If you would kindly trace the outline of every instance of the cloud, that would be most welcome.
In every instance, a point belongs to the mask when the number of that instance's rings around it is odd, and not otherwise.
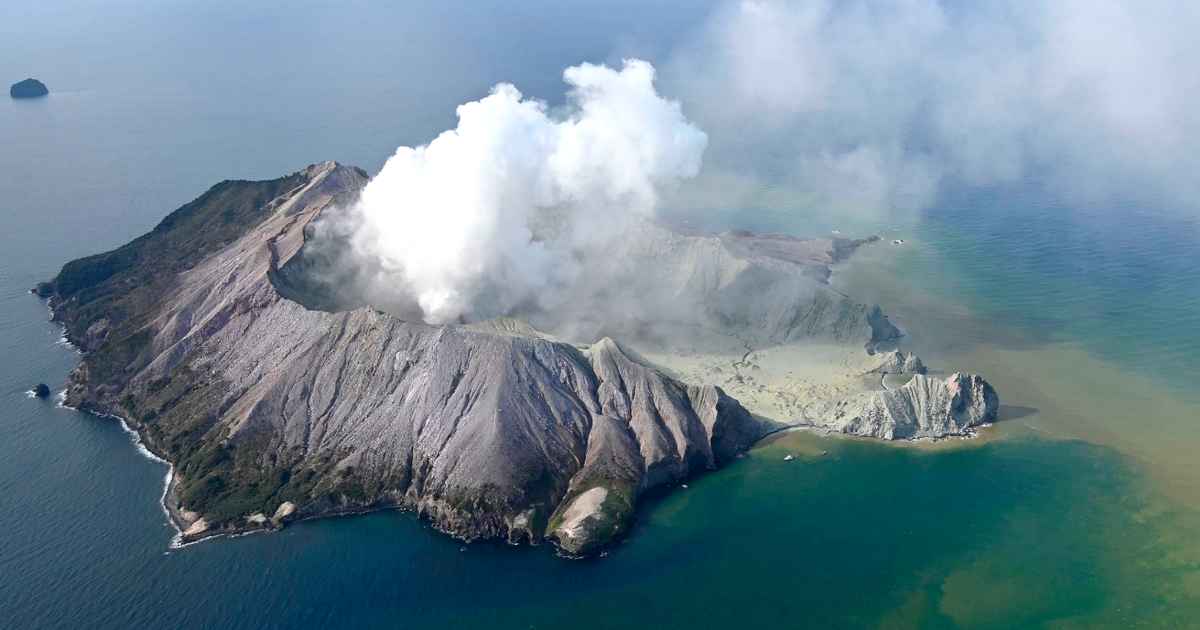
[[[694,120],[709,132],[712,144],[696,194],[675,201],[682,205],[725,207],[775,205],[802,206],[814,212],[861,212],[873,215],[919,210],[934,202],[943,185],[987,186],[1032,181],[1081,204],[1136,200],[1194,210],[1200,207],[1200,153],[1193,149],[1200,141],[1200,50],[1194,34],[1200,29],[1200,5],[1180,1],[1054,0],[952,2],[933,0],[812,0],[785,2],[747,0],[725,5],[663,68],[663,87],[682,100]]]
[[[698,173],[708,137],[685,118],[678,103],[663,98],[654,90],[655,69],[645,61],[627,59],[619,71],[602,65],[583,64],[569,68],[562,75],[569,87],[566,107],[552,113],[543,102],[527,99],[511,84],[498,84],[485,98],[458,106],[458,125],[422,147],[400,147],[363,191],[353,213],[359,224],[352,241],[357,252],[379,270],[375,289],[412,297],[426,322],[439,323],[504,315],[529,304],[544,305],[574,281],[589,254],[620,234],[627,222],[653,216],[662,190]]]

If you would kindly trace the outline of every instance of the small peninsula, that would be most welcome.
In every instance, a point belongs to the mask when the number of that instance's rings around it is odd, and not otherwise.
[[[566,556],[592,555],[629,532],[638,500],[648,492],[665,490],[730,462],[770,433],[794,426],[889,440],[963,435],[995,418],[999,398],[978,375],[927,376],[920,359],[894,350],[902,334],[877,307],[856,302],[828,286],[832,265],[879,239],[808,239],[737,232],[693,237],[649,224],[612,256],[642,274],[650,255],[672,299],[702,305],[709,326],[685,349],[658,343],[679,326],[669,322],[588,323],[588,312],[569,313],[574,337],[555,319],[532,321],[504,318],[434,327],[337,292],[346,286],[328,273],[313,242],[318,220],[343,213],[369,179],[361,170],[328,161],[270,181],[225,181],[172,213],[150,232],[115,250],[69,262],[55,278],[34,288],[83,357],[68,382],[64,405],[124,420],[150,451],[173,465],[163,503],[185,543],[216,535],[277,528],[292,520],[391,508],[412,510],[458,538],[554,543]],[[821,347],[847,358],[838,381],[809,383],[795,373],[805,361],[815,373],[831,371]],[[884,380],[899,375],[912,379],[892,390]]]
[[[45,84],[38,80],[33,78],[28,78],[13,84],[10,88],[10,97],[14,99],[27,99],[43,97],[49,94],[49,90]]]

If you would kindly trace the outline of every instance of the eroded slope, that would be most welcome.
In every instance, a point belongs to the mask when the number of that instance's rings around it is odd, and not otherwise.
[[[716,466],[753,443],[770,428],[714,387],[685,386],[630,358],[610,339],[585,349],[533,335],[407,322],[367,307],[338,312],[311,310],[280,295],[271,277],[303,248],[306,226],[364,183],[362,172],[328,163],[256,190],[259,195],[287,188],[259,213],[239,212],[245,235],[233,241],[201,242],[199,261],[164,271],[139,268],[139,260],[79,291],[70,282],[79,273],[96,273],[86,264],[74,263],[40,292],[51,296],[56,318],[86,353],[67,392],[67,404],[126,417],[152,449],[176,464],[168,505],[189,538],[274,524],[267,516],[286,513],[291,518],[391,506],[415,508],[445,530],[465,538],[543,539],[560,505],[591,488],[602,487],[625,502],[607,502],[582,518],[606,522],[585,536],[560,536],[568,552],[588,552],[626,530],[638,494]],[[176,258],[198,258],[170,225],[145,250],[181,242]],[[224,215],[223,203],[212,203],[203,213]]]

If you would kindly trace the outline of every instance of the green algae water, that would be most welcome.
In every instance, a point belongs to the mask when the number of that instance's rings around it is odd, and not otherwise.
[[[0,21],[11,49],[0,60],[5,76],[42,75],[53,95],[37,103],[0,102],[0,216],[4,220],[0,264],[0,626],[7,628],[293,628],[707,628],[711,627],[1052,628],[1199,627],[1200,620],[1200,406],[1194,384],[1200,375],[1200,278],[1194,273],[1200,236],[1197,224],[1138,207],[1083,212],[1024,189],[952,196],[939,208],[898,224],[842,224],[832,218],[735,210],[708,218],[706,228],[740,227],[805,234],[878,232],[887,238],[837,271],[833,282],[853,296],[878,302],[910,333],[905,342],[936,369],[977,371],[996,384],[1003,401],[1002,420],[980,440],[911,447],[793,433],[778,436],[729,466],[642,506],[633,535],[603,558],[576,562],[557,559],[549,549],[461,543],[439,534],[409,514],[392,512],[300,523],[274,534],[214,540],[176,550],[159,503],[166,466],[145,457],[117,423],[56,407],[25,393],[35,382],[62,383],[76,358],[27,289],[70,259],[122,244],[222,177],[272,177],[330,157],[375,169],[397,144],[423,141],[449,123],[453,106],[503,79],[544,94],[557,94],[559,69],[581,59],[603,59],[623,42],[602,30],[682,31],[694,16],[678,6],[656,5],[645,26],[612,22],[620,11],[596,10],[582,31],[563,30],[567,19],[546,2],[546,22],[514,48],[490,34],[511,19],[503,5],[427,10],[416,18],[376,7],[323,38],[307,38],[314,24],[340,25],[345,13],[192,8],[187,31],[157,12],[122,21],[120,5],[104,24],[129,23],[129,32],[79,27],[97,19],[82,9]],[[332,85],[290,71],[298,40],[310,41],[308,71],[340,65]],[[464,34],[481,41],[487,53],[461,58],[428,53]],[[45,38],[65,32],[55,60],[23,32]],[[358,67],[328,53],[349,46],[362,53]],[[275,46],[256,38],[267,19],[279,27]],[[371,24],[424,24],[401,37]],[[247,62],[247,42],[276,53]],[[101,51],[102,66],[80,66]]]

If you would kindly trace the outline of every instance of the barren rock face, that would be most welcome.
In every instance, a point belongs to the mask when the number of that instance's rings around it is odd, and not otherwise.
[[[548,339],[523,326],[427,326],[363,307],[341,312],[313,311],[283,296],[275,284],[280,269],[303,249],[308,224],[364,183],[362,172],[328,163],[274,183],[231,183],[168,218],[141,247],[71,264],[48,288],[57,317],[87,353],[68,392],[69,404],[125,416],[154,450],[177,465],[170,501],[190,537],[274,524],[287,518],[396,506],[417,510],[443,529],[464,538],[500,537],[512,540],[542,540],[555,513],[600,490],[621,501],[603,501],[569,528],[548,531],[572,554],[594,550],[624,531],[639,493],[719,465],[772,429],[713,386],[686,386],[631,358],[611,339],[582,348]],[[246,227],[214,247],[177,231],[204,224],[209,213],[245,216]],[[178,270],[139,266],[168,244],[189,248]],[[284,189],[273,196],[264,187]],[[151,286],[156,295],[138,295]]]
[[[568,344],[513,318],[437,327],[354,303],[363,297],[340,291],[308,248],[317,219],[349,204],[367,180],[361,170],[325,163],[267,182],[223,182],[168,217],[150,233],[119,249],[69,263],[53,281],[38,286],[70,340],[86,352],[68,387],[67,404],[124,417],[153,451],[176,466],[166,503],[186,539],[261,527],[276,527],[291,519],[391,507],[412,508],[446,531],[466,539],[555,540],[567,554],[590,554],[627,531],[639,495],[721,465],[779,426],[755,417],[714,385],[686,385],[662,373],[606,336],[591,344]],[[645,255],[658,262],[655,299],[703,305],[704,324],[769,340],[827,337],[871,346],[900,334],[877,309],[855,303],[823,285],[828,264],[860,244],[852,241],[817,241],[738,234],[691,238],[649,225],[643,235],[629,239],[604,278],[644,277]],[[899,390],[857,400],[854,412],[831,421],[840,431],[889,437],[957,433],[995,415],[995,394],[981,379],[962,376],[947,382],[921,378]],[[569,311],[552,319],[560,325],[573,320]],[[623,310],[620,291],[611,314]]]
[[[914,354],[897,350],[893,350],[879,355],[879,363],[868,373],[883,374],[925,374],[927,369],[921,359]]]
[[[999,399],[992,386],[977,375],[956,373],[946,378],[936,378],[918,374],[902,387],[893,390],[862,393],[843,400],[823,402],[805,409],[804,424],[846,434],[887,439],[934,438],[968,433],[971,429],[995,420],[999,406]]]

